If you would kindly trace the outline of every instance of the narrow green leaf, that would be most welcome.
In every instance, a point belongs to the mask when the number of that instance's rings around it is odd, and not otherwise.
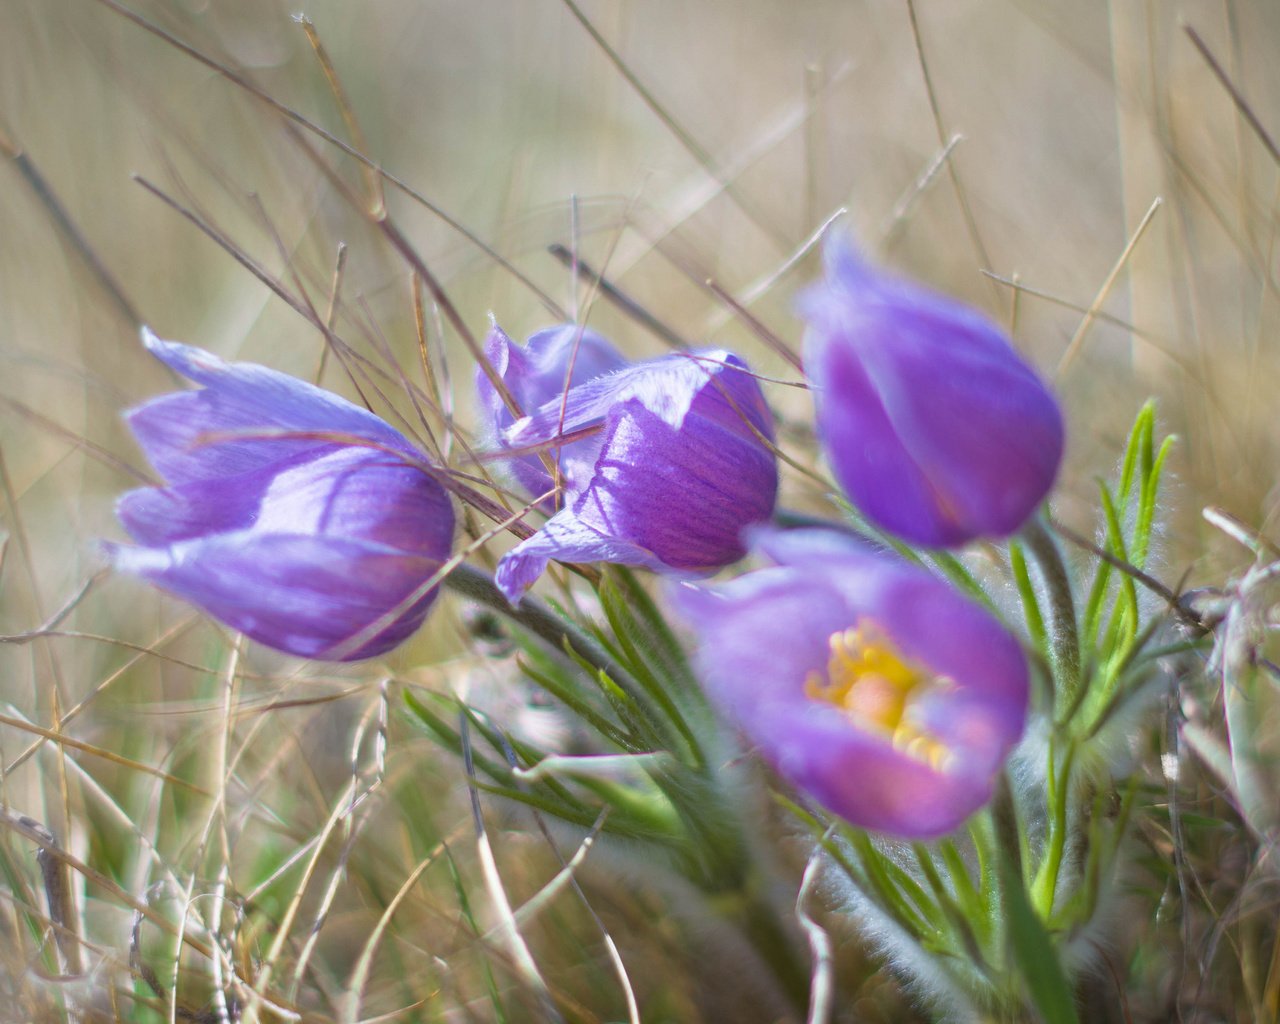
[[[670,680],[673,686],[678,687],[681,695],[701,697],[701,690],[693,673],[683,647],[664,616],[634,572],[622,566],[609,566],[607,570],[618,589],[621,598],[643,630],[645,653],[651,660],[657,674]]]
[[[705,761],[701,745],[670,692],[670,680],[657,678],[642,650],[652,642],[652,634],[645,630],[610,574],[606,573],[597,590],[601,605],[616,641],[621,660],[654,703],[668,734],[661,745],[667,749],[685,747],[683,751],[672,749],[683,760],[698,767]]]
[[[1139,411],[1129,436],[1123,460],[1118,489],[1118,494],[1122,505],[1126,503],[1132,486],[1141,451],[1149,446],[1154,422],[1154,401],[1148,400]]]
[[[610,721],[556,674],[544,671],[544,666],[536,667],[530,662],[521,661],[520,666],[525,675],[562,703],[578,718],[593,729],[605,739],[624,750],[635,752],[642,749],[620,726]]]
[[[997,609],[988,591],[973,575],[960,559],[947,551],[934,551],[929,553],[929,558],[940,573],[959,589],[991,611],[996,613]]]
[[[1029,571],[1021,543],[1015,540],[1009,543],[1008,549],[1016,586],[1022,603],[1024,616],[1029,636],[1033,644],[1043,655],[1046,661],[1051,661],[1052,653],[1049,648],[1044,619]]]
[[[1107,594],[1112,572],[1112,567],[1109,562],[1099,559],[1093,582],[1085,605],[1083,638],[1087,647],[1097,648],[1104,604]]]
[[[1079,1024],[1072,990],[1049,935],[1034,909],[1013,865],[1005,858],[1002,864],[1002,875],[1009,932],[1009,942],[1011,957],[1025,983],[1027,995],[1032,1005],[1046,1024]]]
[[[460,754],[462,749],[461,739],[456,729],[433,711],[409,688],[403,690],[405,701],[414,715],[445,748],[456,754]],[[506,765],[494,761],[473,751],[474,762],[486,775],[498,782],[509,780],[510,772]],[[433,694],[434,699],[445,699]]]
[[[1125,561],[1129,559],[1118,509],[1107,487],[1103,484],[1100,488],[1101,501],[1107,527],[1107,546],[1113,555]],[[1124,601],[1131,611],[1131,621],[1136,629],[1138,614],[1136,586],[1131,576],[1122,575],[1121,586]],[[1103,659],[1109,654],[1104,647],[1102,654]]]
[[[921,888],[877,849],[865,832],[848,826],[841,831],[849,840],[870,884],[869,896],[876,898],[880,905],[918,940],[936,940],[941,932],[938,909],[925,896]]]
[[[1134,564],[1141,567],[1145,564],[1157,506],[1158,488],[1164,465],[1176,439],[1173,435],[1164,439],[1149,471],[1144,478],[1135,528],[1133,547]]]

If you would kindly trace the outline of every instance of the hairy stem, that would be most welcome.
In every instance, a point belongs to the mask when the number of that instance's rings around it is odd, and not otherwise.
[[[1071,581],[1060,551],[1041,518],[1032,518],[1024,527],[1021,537],[1039,572],[1048,598],[1052,628],[1050,639],[1053,657],[1057,705],[1066,712],[1060,716],[1060,721],[1071,716],[1081,699],[1081,649]]]

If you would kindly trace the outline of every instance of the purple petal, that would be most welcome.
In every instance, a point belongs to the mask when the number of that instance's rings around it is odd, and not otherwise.
[[[117,502],[116,513],[130,536],[139,543],[152,546],[166,544],[212,533],[231,532],[250,528],[257,518],[262,498],[277,471],[275,467],[267,467],[219,479],[199,480],[173,487],[139,489],[126,493]]]
[[[486,358],[510,391],[524,413],[546,404],[558,407],[567,385],[572,388],[625,366],[627,362],[607,340],[595,332],[573,323],[541,330],[530,337],[524,346],[518,346],[494,323],[486,343]],[[484,421],[484,433],[488,444],[498,443],[499,434],[513,423],[513,417],[482,367],[476,370],[476,385]],[[507,468],[528,494],[539,495],[551,489],[552,480],[538,455],[525,455],[507,461]],[[599,445],[598,439],[586,439],[549,450],[550,456],[558,462],[563,475],[571,481],[584,463],[589,469]]]
[[[440,558],[451,546],[454,524],[451,504],[441,485],[419,468],[400,461],[393,455],[361,448],[344,448],[278,472],[263,496],[255,530],[266,533],[299,533],[325,537],[352,537],[412,554]]]
[[[373,414],[329,392],[282,373],[251,363],[229,364],[199,348],[161,340],[144,327],[143,340],[150,351],[176,371],[204,387],[200,390],[163,396],[139,406],[127,414],[129,424],[155,469],[170,482],[177,484],[244,473],[272,463],[294,459],[301,454],[335,446],[335,441],[279,438],[216,440],[217,434],[291,431],[346,435],[416,456],[416,451],[400,433]]]
[[[933,838],[950,832],[990,799],[994,782],[990,775],[942,773],[892,748],[887,740],[852,729],[838,711],[791,706],[776,709],[767,738],[760,743],[761,752],[797,787],[850,822],[867,829],[920,839]]]
[[[161,397],[135,410],[130,420],[140,441],[172,486],[134,491],[122,497],[117,510],[126,529],[143,547],[107,546],[118,569],[139,574],[266,645],[300,656],[350,660],[379,654],[403,640],[421,623],[434,594],[421,592],[451,551],[455,519],[449,497],[420,453],[383,421],[341,399],[282,374],[253,365],[229,365],[197,349],[160,341],[144,330],[146,344],[167,363],[205,387],[200,390]],[[351,441],[272,437],[220,439],[227,432],[269,433],[276,430],[342,435]]]
[[[970,536],[958,519],[959,511],[953,499],[940,496],[921,467],[915,463],[901,441],[861,363],[851,349],[837,345],[826,346],[815,352],[811,344],[806,353],[806,369],[812,385],[819,436],[835,476],[856,507],[870,520],[915,543],[943,546],[961,543]]]
[[[252,533],[248,531],[180,542],[160,549],[107,545],[116,568],[133,573],[198,606],[227,625],[271,647],[300,657],[354,660],[382,654],[407,638],[422,622],[436,591],[417,597],[406,609],[398,607],[440,568],[441,561],[346,538]]]
[[[530,336],[524,346],[516,346],[500,327],[494,324],[486,341],[486,358],[515,398],[525,413],[560,397],[566,390],[623,367],[627,362],[609,342],[596,332],[576,324],[567,324],[545,329]],[[509,425],[512,417],[483,369],[478,367],[476,374],[477,391],[491,424],[498,427]]]
[[[505,556],[498,572],[499,584],[513,601],[537,578],[550,558],[565,561],[608,561],[693,574],[710,572],[740,558],[744,551],[740,536],[745,527],[770,516],[777,494],[777,468],[771,453],[753,438],[749,441],[716,420],[693,415],[677,429],[646,407],[640,399],[634,398],[611,410],[607,431],[588,487],[538,533]]]
[[[507,431],[504,439],[515,447],[536,444],[604,422],[615,407],[633,401],[673,428],[680,428],[698,400],[704,399],[698,411],[704,417],[718,419],[725,428],[750,437],[749,423],[768,438],[772,437],[771,418],[756,381],[739,358],[724,350],[708,350],[692,353],[680,353],[640,363],[572,389],[564,408],[557,399],[530,412]]]
[[[654,555],[633,543],[602,534],[567,509],[555,515],[535,534],[510,551],[500,560],[495,576],[497,586],[512,604],[516,605],[542,574],[551,560],[582,563],[603,562],[640,566],[655,569],[663,567]]]
[[[767,722],[776,703],[790,704],[803,695],[803,681],[811,671],[824,669],[828,655],[828,636],[850,624],[841,593],[821,577],[774,568],[751,572],[719,586],[684,584],[667,590],[672,605],[698,637],[703,680],[710,697],[746,729]]]

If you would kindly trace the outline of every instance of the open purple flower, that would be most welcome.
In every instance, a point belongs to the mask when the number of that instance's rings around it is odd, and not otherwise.
[[[996,773],[1023,731],[1028,702],[1028,672],[1018,641],[985,610],[923,570],[870,551],[845,535],[825,530],[759,530],[752,546],[777,563],[718,586],[683,586],[672,591],[673,601],[698,635],[697,668],[711,698],[784,778],[853,825],[900,836],[924,838],[949,833],[990,798]]]
[[[553,559],[569,562],[612,562],[692,575],[707,573],[739,559],[745,551],[740,538],[743,528],[772,515],[778,483],[771,416],[759,385],[740,358],[722,349],[677,354],[625,366],[557,392],[499,433],[503,447],[546,451],[559,461],[563,476],[564,505],[539,532],[502,557],[495,579],[511,601],[518,601]],[[527,388],[531,394],[557,374],[547,360]],[[517,393],[529,380],[508,374],[508,385]],[[575,438],[557,446],[559,437]]]
[[[455,518],[446,492],[426,469],[426,458],[398,432],[376,416],[335,395],[277,371],[249,363],[228,364],[201,349],[161,340],[144,328],[143,341],[156,358],[203,388],[157,397],[127,413],[128,422],[144,452],[168,485],[131,491],[118,501],[117,515],[138,546],[107,544],[113,563],[202,608],[212,616],[268,646],[303,657],[345,661],[375,656],[402,642],[422,623],[436,591],[423,589],[450,554]]]
[[[827,277],[803,295],[800,308],[810,325],[806,336],[805,367],[813,387],[818,433],[836,479],[869,520],[906,541],[931,546],[957,546],[979,536],[1002,537],[1016,531],[1045,498],[1054,481],[1063,450],[1063,425],[1059,406],[1035,372],[1019,357],[1001,330],[978,312],[910,283],[881,274],[861,261],[845,238],[834,234],[826,252]]]

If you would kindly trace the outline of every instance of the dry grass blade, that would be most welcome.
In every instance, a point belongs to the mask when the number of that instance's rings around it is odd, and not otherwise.
[[[717,282],[712,278],[706,278],[705,283],[706,288],[741,320],[757,338],[763,342],[767,347],[797,370],[803,372],[803,366],[799,357],[787,344]]]
[[[360,1008],[368,978],[377,949],[396,912],[425,872],[446,849],[442,842],[420,861],[401,885],[380,916],[377,923],[362,947],[345,984],[345,991],[340,1018],[346,1024],[356,1024],[361,1019]]]
[[[481,873],[495,913],[499,921],[497,933],[522,981],[536,994],[549,1020],[562,1021],[561,1016],[552,1001],[551,993],[520,930],[496,863],[480,803],[480,790],[476,784],[475,769],[470,739],[469,717],[465,709],[459,712],[459,723],[465,771],[470,784],[470,795],[472,818]]]
[[[133,760],[101,747],[69,737],[56,730],[47,729],[0,712],[0,724],[38,736],[64,747],[84,752],[137,772],[150,775],[168,783],[203,796],[212,796],[207,790],[152,766]]]
[[[1116,281],[1128,262],[1135,248],[1163,203],[1161,197],[1156,197],[1133,233],[1066,347],[1054,372],[1054,378],[1060,377],[1077,355],[1098,312],[1109,296]]]
[[[929,189],[944,165],[949,166],[954,149],[965,139],[961,134],[954,134],[943,146],[897,201],[880,229],[881,249],[887,251],[893,246],[909,221],[912,212],[919,200]]]
[[[1259,139],[1274,162],[1280,165],[1280,148],[1263,125],[1250,104],[1236,86],[1196,29],[1187,23],[1182,28],[1222,86],[1227,91],[1236,107]]]
[[[354,149],[367,154],[370,149],[350,101],[327,50],[324,46],[311,19],[304,14],[296,14],[294,19],[302,28],[320,64],[327,83],[354,144]],[[363,167],[370,196],[369,209],[380,210],[386,207],[380,172],[370,164],[364,162]]]
[[[590,36],[612,65],[632,87],[647,106],[672,133],[691,156],[733,201],[745,215],[781,249],[790,248],[785,235],[768,221],[732,181],[732,177],[723,173],[713,158],[701,145],[670,113],[631,69],[618,53],[604,38],[573,0],[562,0],[563,4]]]
[[[944,153],[948,152],[951,135],[945,128],[939,102],[926,56],[917,15],[915,0],[905,0],[914,44],[937,136],[937,144],[943,148]],[[973,246],[982,267],[988,267],[992,265],[967,193],[960,180],[959,173],[953,161],[949,159],[943,159],[945,164]]]
[[[345,242],[339,242],[336,253],[333,273],[331,279],[329,299],[325,317],[325,322],[329,332],[334,332],[340,300],[342,282],[348,254],[348,247]],[[312,381],[319,386],[323,380],[331,347],[325,334],[326,344],[322,347],[319,362]]]
[[[840,206],[828,215],[811,234],[776,267],[766,275],[743,290],[739,299],[741,305],[748,306],[777,286],[785,277],[798,267],[823,240],[834,225],[849,212],[845,206]]]
[[[558,318],[564,319],[564,311],[525,275],[461,223],[401,179],[383,169],[367,155],[280,102],[254,83],[248,76],[213,59],[116,0],[96,0],[189,57],[210,68],[293,122],[355,159],[425,208],[470,242],[527,288]]]
[[[263,991],[268,990],[275,970],[276,963],[292,932],[293,921],[299,912],[308,886],[317,869],[322,854],[330,837],[349,813],[357,792],[357,782],[353,779],[334,801],[330,814],[319,832],[310,843],[310,855],[284,912],[276,923],[274,936],[262,956],[255,979],[255,987]]]
[[[48,831],[34,826],[30,819],[0,808],[0,824],[27,839],[60,860],[91,883],[101,889],[120,905],[128,907],[198,954],[206,958],[214,956],[212,947],[179,928],[144,902],[136,898],[105,875],[60,847],[50,839]]]
[[[157,647],[177,638],[197,621],[197,617],[193,615],[180,621],[159,637],[152,647],[137,648],[138,653],[96,685],[78,702],[66,710],[61,719],[61,723],[64,727],[91,706],[93,702],[130,671],[146,656],[166,657],[158,654]],[[41,748],[46,741],[42,738],[28,747],[5,766],[3,775],[10,775]],[[203,667],[171,659],[184,666],[200,672],[207,671]],[[110,641],[131,648],[137,646],[119,641]]]
[[[807,937],[813,959],[813,974],[810,986],[810,1003],[806,1024],[825,1024],[830,1020],[834,987],[834,951],[830,935],[809,912],[806,906],[820,877],[825,855],[824,849],[834,831],[829,829],[808,858],[796,898],[795,913]]]
[[[119,314],[135,328],[141,326],[143,320],[116,277],[88,240],[30,157],[23,149],[0,130],[0,154],[11,160],[54,224],[59,233],[89,269],[97,284],[101,287]]]
[[[21,402],[8,396],[0,395],[0,404],[6,406],[23,418],[38,425],[50,434],[62,438],[102,463],[144,485],[153,485],[155,481],[151,476],[100,445],[68,429]]]
[[[548,252],[564,265],[571,268],[575,275],[580,274],[587,279],[591,286],[629,317],[671,347],[678,350],[691,347],[689,342],[673,329],[664,323],[641,304],[595,270],[591,264],[582,259],[572,250],[559,243],[548,246]]]

